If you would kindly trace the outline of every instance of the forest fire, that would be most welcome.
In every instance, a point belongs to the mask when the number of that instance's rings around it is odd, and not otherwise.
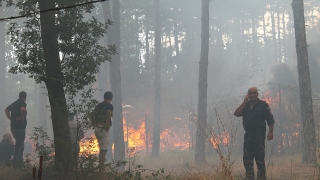
[[[172,150],[176,150],[180,151],[189,150],[194,144],[193,140],[195,139],[191,129],[190,122],[180,118],[174,118],[178,121],[173,126],[162,129],[160,136],[160,151],[162,152]],[[123,119],[123,124],[124,140],[126,149],[133,149],[137,152],[144,152],[148,153],[152,146],[152,130],[150,127],[150,130],[146,128],[146,123],[144,119],[139,120],[134,123],[130,122],[128,125],[125,116]],[[98,143],[96,138],[93,134],[89,139],[83,140],[80,144],[80,153],[85,154],[87,153],[92,154],[96,154],[99,152],[99,148]],[[210,142],[214,148],[217,148],[219,143],[220,144],[228,145],[230,138],[229,133],[223,132],[214,138],[211,138]]]
[[[132,127],[129,124],[127,127],[127,122],[125,118],[124,119],[123,129],[124,131],[124,141],[128,143],[127,145],[129,149],[131,148],[135,148],[136,151],[143,150],[146,146],[146,141],[147,143],[146,136],[146,131],[145,122],[141,122],[138,128],[136,129]],[[128,126],[128,130],[127,128]]]
[[[270,91],[266,91],[268,92],[265,92],[262,99],[267,102],[270,106],[277,106],[279,104],[280,100],[280,93],[278,93],[274,96],[272,92]]]
[[[95,136],[96,135],[94,135],[90,137],[85,140],[80,141],[80,153],[81,155],[92,154],[98,154],[99,152],[99,147],[98,142]]]
[[[217,149],[222,142],[224,145],[228,145],[229,143],[230,138],[229,133],[228,135],[225,131],[223,134],[220,134],[214,137],[211,137],[210,142],[213,147],[213,148]]]

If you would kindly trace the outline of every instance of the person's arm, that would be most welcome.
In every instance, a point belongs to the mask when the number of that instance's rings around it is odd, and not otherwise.
[[[249,100],[249,96],[247,94],[246,97],[245,96],[244,100],[240,106],[235,110],[234,115],[238,117],[240,117],[245,107]]]
[[[275,122],[274,118],[269,105],[266,102],[266,120],[269,127],[269,131],[267,135],[267,139],[268,141],[273,139],[274,124]]]
[[[274,123],[269,125],[269,130],[267,138],[268,141],[273,139],[273,135]]]
[[[24,120],[24,118],[27,112],[26,109],[26,107],[21,107],[20,114],[21,112],[20,116],[17,117],[16,120]]]
[[[5,113],[8,119],[11,121],[11,116],[9,111],[6,107],[5,112]]]

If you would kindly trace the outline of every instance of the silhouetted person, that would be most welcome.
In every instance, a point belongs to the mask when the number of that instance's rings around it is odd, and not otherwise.
[[[13,157],[13,166],[16,168],[22,168],[23,166],[23,159],[24,143],[26,131],[27,120],[26,118],[27,114],[26,105],[25,100],[26,102],[27,93],[23,91],[22,90],[19,94],[19,98],[18,100],[14,102],[5,109],[5,111],[7,118],[11,121],[10,125],[11,129],[11,132],[15,140],[15,147]]]
[[[255,159],[258,170],[257,179],[260,180],[266,180],[265,154],[266,123],[266,121],[269,127],[269,131],[267,137],[268,141],[273,139],[273,129],[275,121],[270,109],[269,105],[264,101],[258,98],[258,91],[256,87],[248,88],[248,92],[242,103],[235,111],[234,115],[238,117],[242,116],[243,121],[242,121],[245,132],[244,136],[243,153],[243,161],[246,172],[245,173],[246,177],[245,180],[254,180],[254,175],[253,160]]]
[[[14,150],[14,145],[11,134],[9,133],[7,133],[3,135],[3,138],[1,142],[0,143],[0,163],[5,164],[11,161]]]
[[[75,158],[75,163],[77,164],[79,158],[80,146],[79,144],[81,139],[84,138],[84,133],[81,127],[79,126],[78,126],[77,122],[74,121],[74,117],[73,115],[69,115],[68,119],[69,121],[70,134],[72,146],[72,149],[74,157],[72,158]]]
[[[113,94],[109,91],[107,91],[104,95],[104,101],[99,103],[95,108],[94,111],[94,115],[93,124],[95,132],[96,137],[98,141],[100,149],[99,154],[99,164],[100,166],[104,165],[104,164],[109,143],[109,130],[112,124],[111,119],[112,118],[113,106],[111,103],[113,96]]]

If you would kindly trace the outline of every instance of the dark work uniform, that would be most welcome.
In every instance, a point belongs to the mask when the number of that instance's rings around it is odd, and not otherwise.
[[[253,159],[255,159],[257,165],[258,171],[258,180],[266,180],[265,155],[265,149],[266,127],[266,121],[268,125],[275,123],[274,118],[271,112],[269,105],[264,101],[258,99],[258,103],[256,103],[251,109],[250,105],[250,101],[248,102],[241,115],[243,117],[243,121],[242,121],[245,132],[244,136],[243,153],[243,160],[244,166],[246,170],[246,179],[250,180],[254,178]]]
[[[12,156],[14,151],[14,145],[9,143],[8,141],[2,140],[0,143],[0,163],[6,163],[10,162]]]
[[[26,104],[24,100],[18,99],[18,100],[14,102],[6,108],[10,113],[11,111],[11,122],[10,127],[11,125],[11,131],[14,138],[16,142],[15,143],[15,147],[13,157],[13,161],[14,165],[18,167],[22,167],[23,163],[24,139],[25,140],[26,129],[27,121],[26,116],[25,114],[24,120],[17,120],[15,119],[21,115],[21,109],[22,107],[26,107]]]

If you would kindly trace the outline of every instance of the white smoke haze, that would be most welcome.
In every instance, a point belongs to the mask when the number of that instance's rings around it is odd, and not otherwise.
[[[259,97],[269,103],[276,120],[274,136],[274,140],[266,143],[266,152],[267,176],[276,179],[294,179],[313,178],[310,172],[314,170],[319,173],[317,168],[308,167],[305,174],[297,167],[301,165],[302,143],[302,136],[299,89],[292,8],[290,0],[276,1],[245,1],[223,0],[225,1],[210,1],[210,30],[207,98],[208,110],[207,116],[208,136],[206,146],[207,169],[213,165],[219,166],[219,154],[216,146],[212,147],[212,132],[219,137],[219,147],[224,155],[231,151],[231,160],[235,161],[233,173],[235,179],[244,177],[242,162],[243,129],[241,119],[233,116],[234,110],[241,104],[249,87],[258,87]],[[135,148],[135,155],[141,157],[135,161],[147,168],[157,169],[162,168],[177,176],[183,174],[187,168],[193,172],[205,173],[194,165],[198,102],[199,63],[201,50],[201,1],[193,0],[160,0],[160,6],[162,27],[161,32],[161,77],[160,158],[151,158],[154,123],[154,111],[155,29],[153,1],[137,0],[120,1],[121,48],[120,46],[121,70],[122,105],[132,106],[129,112],[123,112],[124,132],[124,142],[130,144],[128,148]],[[10,74],[7,69],[17,64],[15,50],[10,42],[10,36],[6,34],[10,23],[16,22],[21,26],[24,19],[17,19],[5,22],[0,21],[1,61],[0,93],[1,99],[0,138],[4,134],[10,132],[10,124],[3,111],[10,104],[17,99],[19,91],[27,91],[28,116],[27,135],[31,134],[34,127],[44,126],[53,140],[53,134],[49,102],[45,95],[46,91],[42,85],[36,84],[29,74]],[[319,128],[320,104],[320,2],[312,0],[305,0],[305,13],[308,53],[316,129]],[[109,62],[102,64],[93,86],[102,90],[94,93],[94,100],[103,101],[103,92],[111,91]],[[93,16],[100,22],[104,22],[100,3],[96,3],[95,11],[86,14],[86,18]],[[0,18],[14,16],[18,9],[1,6]],[[25,153],[33,153],[27,136]],[[149,46],[149,58],[147,54],[146,30],[148,30]],[[94,137],[93,131],[89,130],[84,134],[88,137]],[[101,39],[99,43],[104,46],[107,39]]]

